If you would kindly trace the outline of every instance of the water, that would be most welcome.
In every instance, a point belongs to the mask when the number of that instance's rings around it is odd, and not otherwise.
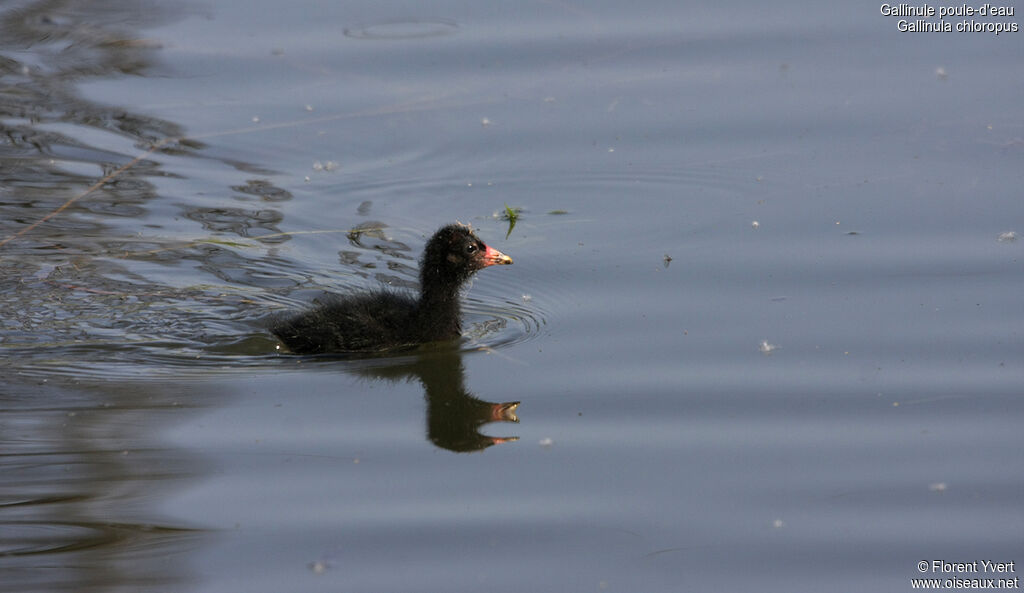
[[[0,591],[728,591],[911,590],[911,578],[954,576],[917,568],[919,560],[1022,562],[1022,257],[1023,233],[1020,33],[904,33],[875,6],[538,3],[534,4],[214,3],[169,8],[130,0],[99,4],[14,2],[0,8],[0,295],[0,444]],[[300,308],[325,292],[376,286],[413,287],[419,250],[433,229],[454,219],[469,223],[517,264],[480,272],[466,296],[464,341],[422,353],[355,360],[282,356],[264,328],[271,316]],[[510,231],[505,205],[523,210]]]

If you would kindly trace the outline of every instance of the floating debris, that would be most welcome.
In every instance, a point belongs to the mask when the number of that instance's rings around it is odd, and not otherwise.
[[[663,258],[663,264],[665,268],[668,268],[673,260],[673,259],[669,254],[665,254]]]
[[[997,237],[998,242],[1011,242],[1016,241],[1018,237],[1018,233],[1014,231],[1001,232]]]
[[[777,518],[772,521],[772,527],[777,529],[785,526],[785,524],[783,520]]]
[[[939,80],[945,81],[948,76],[946,69],[942,66],[940,66],[935,69],[935,74]]]
[[[929,485],[929,490],[933,492],[942,492],[947,490],[947,484],[944,482],[936,482],[938,483],[933,483]]]
[[[314,171],[325,171],[329,172],[337,170],[340,166],[339,164],[333,161],[329,161],[323,162],[319,161],[315,161],[312,167]]]
[[[553,444],[554,443],[553,439],[549,437],[546,437],[539,440],[539,445],[542,447],[546,448],[550,448]]]
[[[499,215],[501,219],[509,222],[509,226],[506,235],[506,239],[508,239],[517,222],[519,215],[523,210],[522,208],[513,208],[505,204],[504,212]]]
[[[517,221],[519,214],[523,213],[523,208],[517,207],[510,207],[506,203],[503,210],[495,213],[495,217],[500,219],[500,220],[512,222],[513,224]]]
[[[768,355],[772,353],[773,351],[777,349],[777,346],[768,342],[767,340],[762,340],[759,345],[759,351],[764,354]]]
[[[486,117],[483,117],[480,122],[482,127],[486,127],[490,125],[492,123],[490,119]]]
[[[759,221],[755,220],[751,222],[751,226],[753,229],[757,229],[761,226],[760,225]]]

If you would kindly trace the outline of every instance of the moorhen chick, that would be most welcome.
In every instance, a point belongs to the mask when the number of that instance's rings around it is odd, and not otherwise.
[[[451,340],[461,336],[460,303],[460,287],[477,271],[487,266],[513,264],[512,259],[481,241],[467,225],[451,224],[439,229],[427,242],[420,264],[420,293],[418,297],[382,290],[361,294],[331,296],[319,307],[273,323],[270,329],[292,353],[303,354],[376,352],[409,347],[424,343]]]

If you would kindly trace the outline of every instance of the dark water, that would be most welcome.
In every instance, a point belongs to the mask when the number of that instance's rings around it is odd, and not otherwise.
[[[875,5],[611,3],[211,3],[174,6],[126,0],[5,3],[0,10],[0,591],[904,591],[916,577],[1017,577],[1019,573],[918,572],[920,560],[1024,562],[1024,335],[1024,199],[1024,46],[1019,33],[905,33]],[[363,361],[281,356],[264,328],[270,316],[302,307],[327,291],[378,286],[414,287],[416,260],[426,236],[452,219],[467,222],[517,264],[480,272],[466,298],[466,338],[449,348]],[[504,207],[522,208],[511,232]],[[1014,15],[974,20],[1020,23]]]

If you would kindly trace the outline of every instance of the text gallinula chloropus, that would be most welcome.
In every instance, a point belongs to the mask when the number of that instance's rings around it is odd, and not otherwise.
[[[418,297],[382,290],[359,294],[332,296],[322,306],[272,324],[271,330],[293,353],[306,354],[383,351],[430,342],[455,339],[461,335],[460,304],[460,287],[477,271],[487,266],[513,264],[512,258],[483,243],[466,225],[452,224],[441,228],[427,242],[420,264],[420,293]]]

